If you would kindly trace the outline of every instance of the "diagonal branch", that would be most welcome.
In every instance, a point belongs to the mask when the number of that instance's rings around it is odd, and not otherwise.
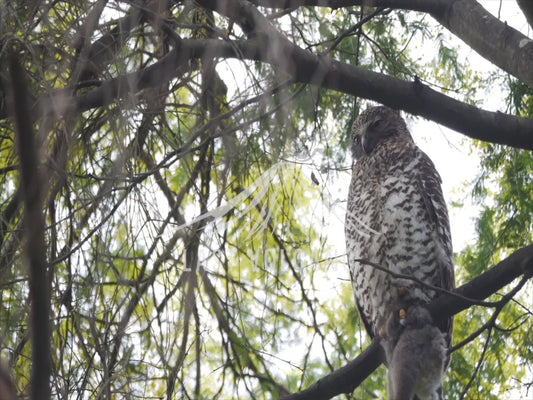
[[[433,90],[416,79],[412,82],[406,81],[317,55],[298,47],[274,27],[254,5],[245,0],[199,0],[202,5],[227,17],[240,25],[251,39],[246,41],[198,40],[182,40],[175,38],[176,48],[165,57],[147,68],[103,82],[98,88],[78,97],[71,97],[67,91],[61,90],[39,99],[37,106],[40,115],[76,113],[96,107],[106,106],[117,100],[178,77],[190,69],[190,60],[204,57],[229,57],[262,61],[293,77],[295,81],[314,85],[377,101],[396,109],[402,109],[412,114],[422,116],[476,139],[526,149],[533,150],[533,120],[480,109]],[[435,6],[440,4],[442,0],[428,0],[428,9],[438,16],[445,11]],[[425,2],[401,0],[394,7],[409,6],[413,8],[420,7]],[[387,1],[381,0],[375,4],[386,5]],[[520,43],[529,43],[524,35]],[[523,52],[533,46],[523,45]],[[457,0],[461,3],[468,0]]]
[[[451,2],[447,0],[437,0],[442,6],[442,11],[431,14],[436,20],[471,47],[480,55],[510,74],[532,87],[533,87],[533,48],[533,41],[521,33],[495,17],[486,10],[476,0],[457,0]]]
[[[64,90],[59,90],[38,100],[39,115],[78,113],[92,108],[106,106],[123,97],[137,93],[146,88],[158,86],[163,82],[181,76],[187,69],[188,60],[202,58],[206,53],[213,57],[228,57],[263,61],[283,70],[293,76],[295,81],[311,84],[380,102],[391,107],[404,110],[412,114],[422,116],[462,133],[469,137],[492,143],[498,143],[524,149],[533,150],[533,120],[514,116],[498,112],[490,112],[459,101],[436,91],[418,81],[410,82],[316,55],[300,48],[289,41],[277,31],[255,10],[254,19],[262,18],[259,24],[268,24],[268,33],[263,30],[262,37],[272,36],[267,40],[254,39],[247,41],[232,42],[211,39],[203,40],[180,40],[177,48],[168,53],[164,58],[148,67],[135,72],[102,83],[100,87],[84,95],[70,98]]]
[[[264,7],[281,8],[293,8],[305,6],[319,6],[337,8],[358,5],[373,7],[382,7],[420,11],[430,14],[434,19],[467,44],[480,55],[533,88],[533,69],[529,66],[533,65],[533,41],[529,38],[492,15],[475,0],[328,0],[252,0],[256,4]],[[519,4],[531,25],[533,9],[530,0],[519,0]]]
[[[533,2],[530,0],[517,0],[517,3],[527,20],[529,25],[533,28]]]
[[[495,310],[489,320],[469,336],[459,343],[454,345],[450,350],[451,353],[458,350],[474,340],[483,332],[488,329],[492,329],[496,324],[497,318],[503,309],[514,297],[523,287],[529,279],[525,274],[516,286],[499,301],[495,308]]]
[[[299,81],[378,101],[393,108],[402,109],[410,113],[423,116],[473,138],[533,150],[533,120],[514,117],[501,113],[488,112],[454,99],[431,89],[417,80],[409,82],[316,55],[297,46],[291,42],[268,21],[252,4],[245,0],[199,0],[200,4],[229,18],[239,24],[244,31],[260,45],[254,55],[289,74]],[[379,5],[385,5],[383,0]]]
[[[427,306],[436,322],[440,320],[456,314],[470,307],[471,303],[462,298],[482,300],[504,287],[520,276],[530,279],[533,275],[533,244],[517,251],[486,272],[464,285],[454,290],[460,297],[449,294],[443,294]],[[350,393],[364,381],[384,360],[383,351],[379,343],[378,337],[372,343],[362,354],[343,367],[322,378],[309,388],[303,391],[286,396],[283,400],[326,400],[343,393]]]
[[[363,264],[369,265],[378,270],[385,272],[395,279],[400,279],[412,281],[421,287],[425,287],[438,293],[444,293],[463,300],[468,302],[471,305],[478,305],[486,307],[495,307],[502,304],[499,302],[487,302],[465,297],[453,290],[449,290],[427,283],[416,277],[411,275],[398,273],[371,261],[362,259],[356,259],[353,261]]]

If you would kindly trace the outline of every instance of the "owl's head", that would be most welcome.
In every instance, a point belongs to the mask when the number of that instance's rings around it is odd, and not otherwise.
[[[355,121],[352,127],[352,153],[355,159],[371,156],[375,151],[385,143],[394,138],[403,137],[411,138],[404,120],[400,115],[399,111],[383,106],[377,106],[365,110]]]

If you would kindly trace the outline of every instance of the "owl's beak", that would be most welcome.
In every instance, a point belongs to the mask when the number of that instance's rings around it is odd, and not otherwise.
[[[367,135],[362,135],[361,140],[361,145],[363,150],[366,155],[370,155],[371,153],[374,149],[375,145],[374,141],[370,139]]]

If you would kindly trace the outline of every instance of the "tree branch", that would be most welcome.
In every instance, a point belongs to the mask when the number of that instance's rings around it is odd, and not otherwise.
[[[533,150],[533,120],[514,116],[498,112],[490,112],[459,101],[436,91],[418,81],[409,82],[362,68],[315,55],[291,43],[287,39],[282,40],[277,32],[277,37],[264,41],[252,40],[241,42],[233,42],[209,39],[203,40],[181,40],[179,46],[159,61],[139,71],[106,81],[98,88],[84,95],[70,98],[65,90],[59,90],[39,100],[36,107],[42,116],[54,114],[59,116],[69,113],[78,113],[96,107],[106,106],[123,97],[137,93],[144,89],[160,85],[163,81],[176,78],[186,72],[188,61],[194,58],[200,58],[205,54],[215,57],[228,57],[265,61],[290,73],[297,82],[308,83],[376,101],[394,108],[402,109],[412,114],[422,116],[462,133],[471,138],[493,143],[497,143],[519,148]]]
[[[478,300],[483,300],[504,287],[523,274],[530,279],[533,275],[533,244],[516,251],[515,251],[515,252],[492,268],[456,290],[460,294],[466,298],[470,298]],[[471,303],[464,299],[448,295],[443,295],[432,302],[428,305],[428,309],[435,318],[443,319],[451,315],[454,315],[470,307]]]
[[[471,303],[463,298],[471,298],[477,300],[482,300],[498,291],[522,275],[530,279],[533,275],[533,244],[515,252],[492,268],[454,291],[462,296],[460,297],[449,294],[443,294],[427,306],[436,322],[458,313],[470,307]],[[363,353],[343,367],[322,378],[309,388],[297,393],[287,396],[282,400],[326,400],[343,393],[350,393],[364,381],[384,360],[383,350],[379,344],[379,338],[375,338],[372,343]]]
[[[24,202],[24,219],[25,255],[28,266],[29,284],[29,297],[31,308],[32,367],[31,374],[31,400],[41,399],[45,400],[50,398],[51,353],[50,344],[50,292],[44,232],[45,228],[43,210],[43,182],[39,173],[39,155],[33,132],[33,119],[30,111],[28,91],[25,74],[15,55],[10,55],[9,68],[11,83],[7,85],[16,127],[16,140],[20,163],[21,178],[20,189]]]
[[[297,393],[286,396],[281,400],[326,400],[343,393],[350,393],[356,388],[376,369],[385,361],[385,354],[380,342],[379,338],[375,338],[367,349],[364,350],[357,358],[340,368],[320,379],[309,388]]]
[[[182,40],[176,38],[176,48],[161,60],[142,70],[103,82],[98,89],[72,99],[64,89],[39,100],[38,105],[41,115],[80,112],[94,107],[105,106],[116,100],[177,77],[188,71],[189,60],[207,55],[211,57],[227,57],[242,58],[266,62],[292,76],[298,82],[307,83],[373,100],[397,109],[402,109],[412,114],[422,116],[476,139],[526,149],[533,150],[533,120],[513,116],[498,112],[489,112],[457,100],[436,91],[416,80],[410,82],[316,55],[297,46],[280,33],[252,4],[245,0],[200,0],[202,5],[223,15],[238,23],[252,39],[236,42],[217,40]],[[428,0],[431,5],[438,0]]]
[[[533,121],[504,114],[485,111],[457,100],[431,89],[418,81],[409,82],[315,55],[295,45],[272,26],[264,16],[250,3],[244,0],[201,0],[202,5],[223,15],[238,23],[252,39],[247,42],[176,40],[177,47],[161,60],[142,70],[103,82],[100,87],[84,95],[72,98],[66,90],[56,91],[38,101],[39,115],[62,115],[108,105],[120,98],[137,93],[144,88],[153,87],[183,74],[190,59],[208,55],[251,59],[266,62],[288,73],[300,82],[312,84],[373,100],[413,114],[422,116],[476,139],[526,149],[533,150]],[[362,4],[376,6],[403,8],[427,12],[489,60],[533,87],[533,41],[494,17],[473,0],[458,0],[451,2],[444,0],[329,0],[253,0],[264,6],[291,7],[301,5],[324,5],[334,7]]]
[[[116,55],[130,36],[134,28],[143,24],[147,19],[147,14],[142,7],[136,6],[132,6],[126,15],[118,20],[113,28],[91,44],[87,51],[87,59],[80,72],[79,77],[76,82],[96,79],[106,67],[110,63],[115,59]],[[83,50],[84,41],[88,39],[82,30],[76,39],[74,46],[77,50]]]
[[[510,74],[532,87],[533,87],[533,48],[533,40],[498,19],[488,12],[476,0],[458,0],[451,2],[447,0],[438,0],[443,6],[443,12],[430,13],[436,20],[470,46],[480,55]]]
[[[373,7],[384,7],[398,9],[404,9],[428,13],[441,24],[471,47],[479,54],[497,66],[529,85],[533,87],[533,69],[529,66],[533,65],[533,41],[529,38],[492,15],[475,0],[354,0],[254,0],[254,3],[264,7],[283,8],[294,8],[304,6],[322,6],[336,8],[358,5]],[[533,9],[530,4],[531,0],[519,0],[519,4],[528,19],[532,17]]]
[[[510,146],[533,150],[533,120],[515,117],[500,113],[488,112],[449,97],[430,88],[418,81],[408,82],[361,68],[321,57],[302,49],[291,42],[277,30],[272,25],[252,4],[245,0],[199,0],[200,4],[229,18],[239,24],[246,33],[260,43],[257,55],[264,61],[276,66],[300,81],[374,100],[394,108],[401,109],[413,114],[423,116],[473,138],[495,143],[505,144]]]
[[[533,2],[530,0],[517,0],[517,3],[527,20],[529,25],[533,28]]]

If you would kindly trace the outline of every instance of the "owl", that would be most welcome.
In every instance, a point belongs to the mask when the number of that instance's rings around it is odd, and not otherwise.
[[[446,336],[433,323],[430,313],[423,306],[413,305],[406,310],[404,309],[391,313],[384,328],[383,343],[386,355],[388,370],[389,392],[389,400],[404,400],[413,398],[415,394],[419,400],[437,400],[441,395],[440,391],[447,358],[447,349]]]
[[[454,288],[453,254],[447,210],[441,188],[441,179],[429,157],[416,146],[406,125],[399,112],[383,106],[366,109],[355,121],[352,128],[352,153],[355,160],[348,196],[345,229],[347,255],[357,308],[367,331],[373,338],[383,329],[387,319],[400,303],[427,303],[439,295],[438,291],[408,278],[413,277],[424,283],[449,290]],[[436,326],[446,335],[448,348],[451,340],[452,318],[447,318]],[[392,273],[403,277],[394,277]]]

